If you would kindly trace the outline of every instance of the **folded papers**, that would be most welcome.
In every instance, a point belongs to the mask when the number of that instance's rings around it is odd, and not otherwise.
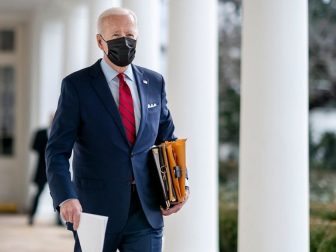
[[[108,217],[104,216],[85,213],[81,213],[79,226],[77,231],[82,251],[83,252],[100,252],[103,250],[105,234],[107,224],[108,220]]]
[[[152,152],[154,160],[157,177],[159,182],[162,199],[161,200],[161,206],[165,209],[169,209],[171,205],[183,202],[185,199],[186,194],[185,189],[185,179],[187,178],[186,155],[186,139],[180,139],[170,142],[168,141],[152,147]]]

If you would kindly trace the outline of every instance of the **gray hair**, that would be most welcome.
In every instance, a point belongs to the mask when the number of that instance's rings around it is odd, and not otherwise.
[[[102,28],[104,20],[109,17],[119,15],[128,15],[132,17],[137,28],[137,17],[135,13],[131,10],[126,8],[116,7],[114,7],[106,10],[99,15],[97,23],[97,31],[99,34],[102,33]]]

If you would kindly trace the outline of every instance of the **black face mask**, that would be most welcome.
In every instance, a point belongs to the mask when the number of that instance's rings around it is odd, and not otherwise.
[[[125,37],[121,37],[116,39],[105,41],[103,37],[102,39],[107,43],[108,47],[108,52],[107,56],[110,60],[113,63],[118,66],[123,67],[129,65],[133,60],[135,56],[136,48],[136,43],[137,41],[131,38]]]

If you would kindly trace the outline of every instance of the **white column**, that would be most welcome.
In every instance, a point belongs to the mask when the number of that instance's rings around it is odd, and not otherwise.
[[[32,88],[30,93],[31,97],[31,106],[32,114],[31,119],[33,128],[38,127],[47,126],[49,123],[49,115],[56,109],[58,97],[60,91],[61,81],[63,73],[64,47],[64,25],[62,17],[63,10],[60,5],[54,3],[52,4],[45,4],[38,7],[34,12],[34,16],[32,26],[32,31],[33,37],[31,42],[33,46],[31,52],[31,74]]]
[[[30,101],[30,128],[32,134],[36,127],[40,126],[40,118],[39,116],[41,112],[40,100],[41,94],[40,81],[41,59],[41,43],[42,29],[44,21],[41,9],[35,9],[32,17],[29,29],[30,35],[31,33],[30,40],[30,56],[29,61],[30,69],[29,67],[30,75],[30,82],[31,84],[29,93]]]
[[[99,49],[96,41],[97,27],[97,20],[100,14],[105,10],[113,7],[117,7],[121,5],[121,0],[87,0],[89,8],[89,29],[88,38],[89,36],[88,42],[89,40],[88,49],[88,64],[90,65],[94,63],[100,58],[102,58],[103,54],[101,50]]]
[[[75,71],[83,68],[88,66],[88,39],[88,21],[89,11],[88,7],[85,3],[79,2],[63,2],[64,8],[63,16],[64,24],[64,62],[63,67],[64,77],[69,74]]]
[[[136,55],[134,63],[139,65],[145,67],[158,71],[160,70],[160,20],[160,9],[161,1],[157,0],[148,0],[144,1],[134,0],[123,0],[123,6],[132,10],[136,13],[138,20],[138,24],[139,36],[137,42],[137,46]]]
[[[217,0],[210,0],[205,3],[201,0],[180,0],[170,1],[169,10],[168,77],[167,81],[169,105],[175,123],[177,137],[188,137],[187,146],[188,164],[191,187],[191,197],[183,210],[179,213],[165,218],[166,224],[164,246],[164,251],[185,252],[218,252],[218,174],[217,170],[218,157],[217,110],[218,105],[217,62]]]
[[[64,46],[63,42],[64,28],[61,17],[55,17],[50,19],[45,19],[41,31],[40,65],[39,73],[40,87],[39,93],[40,95],[39,99],[40,113],[40,126],[47,126],[49,123],[50,114],[55,112],[61,87],[61,81],[63,77],[63,72]]]
[[[45,127],[49,125],[49,115],[56,110],[61,84],[61,79],[63,78],[64,52],[64,33],[63,6],[58,3],[49,3],[40,6],[35,10],[34,14],[32,34],[34,35],[32,52],[31,53],[32,90],[31,95],[31,115],[35,114],[31,119],[33,120],[31,124],[31,134],[39,127]],[[45,189],[40,197],[38,209],[36,216],[37,219],[42,218],[46,220],[54,220],[54,213],[48,187]],[[37,160],[36,155],[32,153],[30,158],[31,170],[31,175],[34,175]],[[34,187],[29,187],[29,193],[30,195],[29,200],[31,200],[32,192]]]
[[[307,53],[308,49],[307,32],[307,0],[257,0],[244,2],[243,27],[243,35],[241,109],[239,215],[239,252],[309,252],[309,222],[308,215],[309,211],[308,190],[308,86]]]

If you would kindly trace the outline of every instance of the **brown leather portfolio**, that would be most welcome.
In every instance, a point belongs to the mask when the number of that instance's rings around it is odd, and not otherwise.
[[[153,158],[155,165],[155,171],[158,182],[161,198],[160,202],[161,206],[165,209],[169,209],[172,205],[183,202],[185,199],[186,194],[185,187],[185,179],[187,178],[186,155],[186,139],[178,139],[178,140],[169,142],[169,141],[164,142],[159,145],[152,147],[152,152]]]

